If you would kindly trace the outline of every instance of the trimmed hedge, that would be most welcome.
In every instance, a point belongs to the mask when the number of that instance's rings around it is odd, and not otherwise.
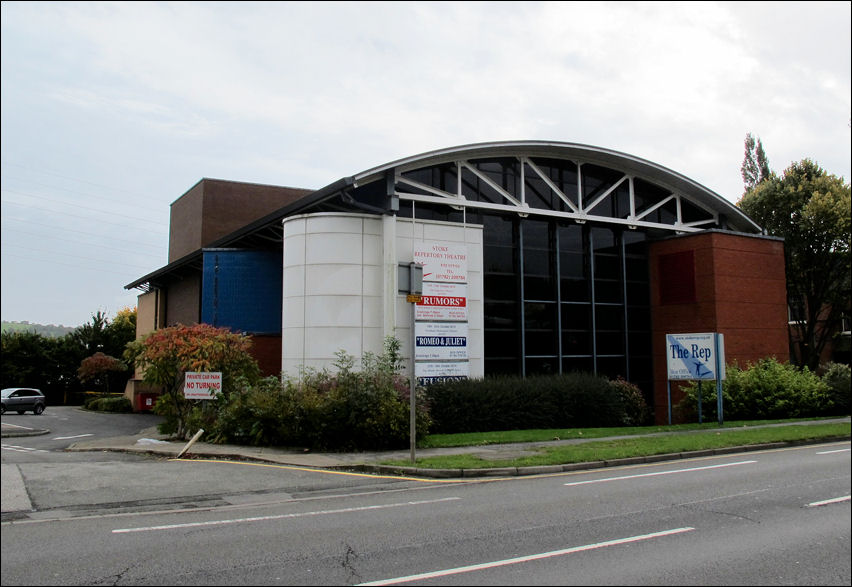
[[[425,393],[433,425],[429,433],[455,433],[526,429],[597,427],[612,427],[648,424],[649,412],[639,388],[623,380],[612,381],[604,377],[582,373],[572,373],[563,375],[533,376],[525,378],[507,376],[444,382],[428,386]]]
[[[88,410],[115,413],[128,413],[133,412],[132,404],[126,397],[104,397],[90,400],[85,403],[84,408]]]

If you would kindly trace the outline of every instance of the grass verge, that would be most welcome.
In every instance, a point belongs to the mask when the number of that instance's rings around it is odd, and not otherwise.
[[[600,438],[606,436],[631,436],[624,438],[548,446],[528,449],[531,454],[503,460],[484,459],[473,454],[463,454],[418,458],[413,466],[423,468],[446,469],[467,469],[536,466],[566,464],[675,453],[779,442],[788,442],[850,437],[850,423],[796,424],[791,421],[781,421],[784,425],[767,427],[768,421],[759,421],[760,427],[755,423],[739,422],[720,427],[716,424],[644,427],[628,429],[618,428],[563,431],[520,431],[463,435],[443,435],[439,436],[468,437],[468,444],[445,444],[437,446],[482,446],[495,443],[538,442],[583,438]],[[381,464],[396,466],[412,466],[410,461],[393,460]],[[453,440],[430,437],[423,439],[432,442],[460,442],[459,437]]]

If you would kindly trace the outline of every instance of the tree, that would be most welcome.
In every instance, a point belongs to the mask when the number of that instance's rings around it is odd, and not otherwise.
[[[850,208],[850,185],[841,177],[830,175],[809,158],[790,165],[780,178],[774,175],[755,186],[743,196],[737,205],[770,234],[784,238],[786,263],[788,305],[793,308],[799,307],[804,314],[791,325],[791,353],[798,364],[814,370],[819,366],[821,353],[840,325],[842,313],[850,309],[850,238]]]
[[[245,377],[252,381],[259,379],[260,371],[256,361],[249,352],[252,344],[251,339],[245,335],[232,333],[226,328],[216,328],[205,323],[192,326],[179,325],[156,330],[145,337],[129,344],[124,356],[127,361],[144,370],[143,381],[149,384],[163,387],[165,394],[154,408],[166,417],[166,426],[173,429],[177,438],[185,439],[188,431],[187,426],[193,404],[182,396],[185,372],[221,372],[225,400],[237,377]],[[197,400],[204,402],[211,400]]]
[[[123,373],[127,371],[127,366],[120,360],[116,358],[105,354],[101,352],[96,352],[95,354],[82,360],[81,364],[77,372],[80,380],[83,381],[94,380],[103,384],[103,393],[109,393],[110,373],[117,372]]]
[[[751,133],[747,133],[745,140],[745,153],[741,171],[746,193],[767,179],[771,177],[772,173],[769,167],[768,160],[762,145],[760,138],[754,138]]]

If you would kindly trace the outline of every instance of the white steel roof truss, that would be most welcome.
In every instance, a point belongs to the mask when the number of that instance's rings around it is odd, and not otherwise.
[[[462,165],[506,199],[513,203],[517,207],[526,209],[528,207],[523,204],[517,199],[483,173],[473,167],[466,161],[461,161]]]
[[[460,193],[454,194],[411,179],[398,175],[396,178],[397,183],[403,183],[430,193],[443,197],[451,199],[463,199]]]
[[[602,194],[592,201],[583,211],[587,213],[595,207],[618,188],[624,181],[628,179],[628,175],[624,175],[613,185]]]
[[[576,213],[580,213],[579,208],[572,202],[565,195],[555,184],[549,177],[544,174],[532,160],[527,157],[519,157],[519,159],[522,164],[522,180],[523,178],[523,164],[526,163],[545,183],[550,189],[554,191],[563,202]]]
[[[396,192],[397,196],[401,199],[416,202],[450,205],[455,208],[469,208],[484,209],[504,212],[517,213],[521,215],[533,215],[560,218],[572,220],[578,223],[583,223],[588,220],[606,223],[623,225],[633,229],[639,227],[672,230],[682,232],[695,232],[701,229],[686,225],[676,225],[643,221],[637,218],[629,218],[625,219],[606,216],[599,216],[530,207],[523,207],[512,205],[453,198],[442,197]],[[675,196],[671,196],[667,201]]]
[[[636,219],[638,220],[657,210],[657,209],[666,204],[671,200],[677,198],[673,193],[666,198],[642,212],[641,214],[636,215]]]

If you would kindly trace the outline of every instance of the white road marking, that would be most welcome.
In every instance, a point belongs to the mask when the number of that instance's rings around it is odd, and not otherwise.
[[[111,533],[126,533],[167,530],[233,524],[312,516],[375,510],[417,505],[423,505],[449,501],[460,500],[458,496],[433,500],[413,501],[372,506],[365,506],[332,510],[323,510],[299,513],[255,517],[225,520],[214,520],[203,522],[133,528],[115,529]]]
[[[33,428],[29,427],[12,424],[11,424],[4,422],[3,425],[8,427],[12,427],[19,428],[27,430],[34,430]]]
[[[851,448],[846,448],[844,449],[830,450],[817,452],[816,454],[820,455],[837,453],[844,452],[850,452]]]
[[[846,501],[850,501],[851,495],[844,496],[835,498],[822,501],[808,503],[806,507],[817,507],[830,504],[843,502]]]
[[[482,570],[543,559],[624,544],[687,532],[694,530],[691,526],[647,534],[618,539],[538,554],[454,568],[364,583],[358,584],[364,586],[371,586],[390,585]]]
[[[50,451],[45,450],[19,446],[15,445],[2,444],[2,449],[6,450],[10,450],[20,452],[42,452],[46,453]]]
[[[95,434],[87,433],[89,434],[82,434],[73,436],[55,437],[54,436],[53,440],[61,440],[77,438],[92,436]]]
[[[630,479],[636,478],[656,476],[692,472],[711,469],[749,464],[755,463],[758,461],[751,460],[739,462],[729,463],[700,467],[663,471],[657,472],[606,478],[568,483],[565,483],[565,486],[572,486]]]

